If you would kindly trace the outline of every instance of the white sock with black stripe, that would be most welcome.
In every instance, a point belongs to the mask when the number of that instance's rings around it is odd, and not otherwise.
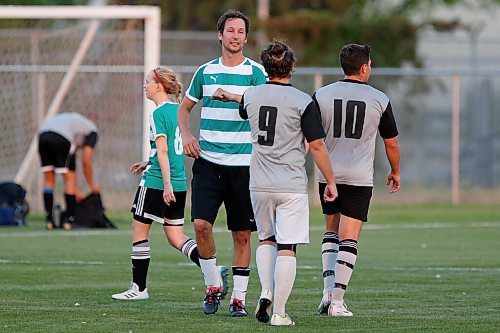
[[[217,265],[216,264],[216,257],[215,256],[208,258],[204,258],[200,257],[199,260],[201,269],[204,276],[204,280],[206,288],[207,287],[221,287],[219,282]]]
[[[322,255],[323,277],[323,285],[324,283],[323,294],[329,291],[333,291],[335,280],[335,273],[334,271],[338,252],[339,246],[338,234],[334,232],[325,232],[322,242]]]
[[[349,283],[355,264],[357,257],[357,241],[350,239],[345,239],[339,242],[339,251],[337,257],[335,268],[335,283],[333,296],[333,300],[337,302],[343,302],[345,292]]]

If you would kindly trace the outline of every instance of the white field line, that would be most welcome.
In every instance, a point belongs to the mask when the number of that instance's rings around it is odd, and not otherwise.
[[[368,223],[364,225],[363,230],[379,230],[414,229],[444,229],[467,228],[500,228],[500,221],[491,221],[489,222],[450,223],[442,223],[438,222],[432,223],[404,223],[382,224],[372,224]],[[0,233],[0,238],[14,238],[37,237],[58,237],[91,236],[118,236],[129,235],[131,231],[129,229],[115,230],[91,230],[81,229],[83,230],[65,231],[48,231],[22,232]],[[224,227],[213,227],[213,233],[229,233],[229,231]],[[324,230],[323,226],[318,225],[310,226],[310,231],[322,231]],[[185,227],[189,227],[188,223]]]
[[[500,272],[500,268],[490,268],[468,267],[413,267],[391,266],[382,266],[377,268],[382,270],[405,271],[421,271],[444,272]],[[39,265],[43,264],[46,265],[104,265],[104,262],[100,261],[73,261],[69,260],[53,261],[36,261],[26,260],[4,259],[0,259],[0,264],[16,264]],[[190,266],[195,267],[194,263],[189,262],[171,263],[159,262],[154,265],[165,267],[169,267]],[[320,271],[322,269],[321,265],[299,265],[296,269],[305,270],[316,270]]]
[[[35,265],[43,264],[56,264],[77,265],[103,265],[104,263],[105,262],[99,261],[75,261],[71,260],[51,261],[38,261],[24,260],[4,259],[0,259],[0,264],[37,264]]]

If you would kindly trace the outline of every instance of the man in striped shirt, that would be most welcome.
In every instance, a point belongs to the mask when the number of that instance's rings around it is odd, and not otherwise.
[[[212,231],[218,210],[223,202],[226,210],[228,228],[232,233],[234,248],[232,264],[233,282],[233,290],[230,302],[230,313],[232,317],[243,317],[248,315],[245,309],[245,302],[250,270],[250,233],[256,229],[249,193],[249,166],[251,153],[250,128],[248,121],[239,117],[238,102],[229,102],[223,94],[231,94],[238,101],[248,87],[263,84],[267,79],[263,66],[243,56],[243,48],[247,41],[249,21],[245,15],[237,11],[228,11],[220,17],[217,26],[219,40],[221,44],[222,56],[201,66],[194,75],[179,110],[178,122],[181,131],[185,154],[196,159],[193,165],[192,198],[192,219],[195,225],[196,238],[200,255],[200,263],[206,287],[203,308],[204,314],[214,314],[218,309],[219,300],[223,294],[219,280],[216,262],[216,248]],[[193,136],[189,127],[189,112],[201,99],[202,104],[199,140]]]

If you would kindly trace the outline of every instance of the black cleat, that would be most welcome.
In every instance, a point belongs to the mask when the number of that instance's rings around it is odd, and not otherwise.
[[[260,298],[260,299],[257,306],[255,314],[257,321],[264,323],[268,323],[270,319],[270,315],[271,307],[270,307],[272,303],[269,299],[265,298]]]
[[[214,314],[218,311],[219,301],[220,295],[219,288],[215,287],[207,287],[205,291],[205,298],[203,304],[203,312],[206,314]]]
[[[239,299],[234,298],[229,308],[231,318],[232,317],[247,317],[248,315],[247,310],[246,312],[245,306],[242,301],[238,300]]]

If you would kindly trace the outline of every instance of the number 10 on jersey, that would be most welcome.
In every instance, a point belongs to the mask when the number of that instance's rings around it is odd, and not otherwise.
[[[362,134],[365,117],[366,103],[363,101],[348,100],[346,105],[345,120],[345,138],[360,139]],[[343,115],[342,108],[343,110],[343,100],[339,99],[334,99],[334,107],[333,124],[334,128],[333,133],[333,137],[340,138],[342,129]]]

